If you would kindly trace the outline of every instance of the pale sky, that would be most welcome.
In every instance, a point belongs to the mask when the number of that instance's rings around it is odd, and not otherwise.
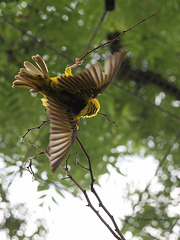
[[[97,217],[87,205],[86,201],[75,197],[65,192],[65,198],[63,198],[57,194],[53,188],[49,191],[49,197],[42,199],[46,202],[42,208],[37,205],[43,201],[37,198],[41,195],[37,190],[37,181],[32,181],[32,177],[28,172],[23,175],[23,177],[14,179],[13,183],[10,190],[11,193],[10,198],[15,203],[20,203],[25,202],[30,211],[29,224],[29,229],[33,229],[34,225],[34,219],[37,217],[46,219],[49,230],[47,240],[69,240],[73,239],[84,240],[84,239],[89,240],[95,239],[102,240],[110,240],[115,238]],[[157,167],[157,161],[152,157],[150,156],[143,159],[137,157],[121,160],[119,164],[121,171],[127,176],[122,176],[116,173],[116,171],[109,165],[110,175],[103,175],[100,180],[100,187],[96,185],[96,189],[104,204],[113,215],[118,222],[118,218],[122,219],[125,214],[131,213],[131,201],[126,199],[127,187],[127,183],[130,184],[130,191],[134,191],[135,187],[137,189],[143,190],[150,179],[151,181]],[[129,231],[125,236],[127,240],[136,240],[141,238],[133,238]],[[98,205],[91,192],[90,196],[97,209],[98,209]],[[57,205],[49,198],[53,195],[59,204]],[[7,240],[5,236],[0,231],[0,240]],[[136,194],[133,194],[133,200],[137,198]],[[52,207],[50,212],[48,208],[49,204]],[[99,209],[101,213],[103,212]]]

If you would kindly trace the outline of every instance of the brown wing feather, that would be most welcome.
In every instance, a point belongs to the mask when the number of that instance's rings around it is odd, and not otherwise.
[[[90,68],[86,69],[81,73],[75,74],[72,76],[68,77],[64,76],[59,79],[59,84],[70,92],[76,93],[81,91],[84,93],[83,89],[84,90],[86,90],[86,93],[95,97],[99,94],[103,92],[110,83],[115,76],[119,69],[124,58],[126,54],[126,51],[119,51],[121,52],[117,52],[112,55],[108,56],[105,61],[104,68],[105,72],[103,72],[101,64],[98,61],[94,66],[93,64]]]
[[[47,109],[49,114],[50,120],[50,140],[49,144],[50,152],[50,163],[52,171],[53,172],[57,169],[60,164],[64,159],[70,150],[75,139],[77,134],[77,130],[78,120],[74,119],[72,114],[68,113],[66,108],[59,103],[52,99],[47,97]]]

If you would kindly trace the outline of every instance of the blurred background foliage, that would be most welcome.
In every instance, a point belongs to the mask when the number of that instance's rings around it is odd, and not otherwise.
[[[179,192],[180,174],[179,170],[180,104],[180,70],[179,66],[180,54],[180,0],[143,1],[123,0],[116,2],[114,11],[106,11],[104,1],[88,0],[35,1],[27,0],[25,1],[1,1],[0,6],[0,73],[0,100],[1,104],[0,113],[0,148],[2,165],[1,194],[0,200],[3,204],[8,202],[8,192],[4,186],[4,179],[11,181],[14,175],[23,177],[24,164],[27,159],[38,152],[28,141],[33,142],[44,151],[48,147],[49,129],[48,123],[40,130],[35,130],[29,133],[23,144],[19,143],[20,137],[30,128],[39,125],[42,121],[47,119],[47,115],[40,101],[41,95],[32,95],[26,90],[21,89],[15,90],[11,88],[14,77],[25,60],[31,61],[31,56],[39,53],[47,63],[51,76],[59,75],[64,72],[65,67],[73,63],[76,57],[80,57],[87,51],[112,38],[158,10],[164,4],[163,10],[156,16],[145,22],[126,34],[119,40],[94,52],[86,57],[82,66],[77,69],[78,72],[89,63],[102,62],[109,53],[123,49],[127,49],[127,56],[118,75],[110,87],[99,98],[101,105],[101,112],[109,115],[118,124],[118,128],[99,114],[94,118],[81,120],[78,135],[90,156],[97,184],[100,176],[109,172],[109,163],[121,174],[121,160],[137,155],[143,158],[151,154],[159,163],[155,176],[156,181],[162,186],[161,190],[155,193],[150,190],[150,183],[143,192],[137,190],[128,194],[126,198],[131,198],[136,192],[138,199],[132,203],[132,215],[126,216],[122,224],[123,233],[129,230],[135,236],[142,236],[145,240],[150,238],[157,239],[176,239],[180,223],[176,214],[169,214],[168,205],[176,207],[179,203],[178,197],[174,199],[173,191]],[[53,183],[60,195],[63,188],[77,195],[77,190],[70,180],[61,180],[65,175],[59,169],[54,175],[50,171],[48,159],[41,155],[33,161],[33,170],[39,183],[38,189],[43,194]],[[72,174],[84,188],[89,188],[89,180],[85,171],[75,164],[73,155],[69,161]],[[78,150],[77,160],[86,166],[86,159],[77,143],[72,148],[72,153]],[[18,216],[8,215],[2,224],[11,238],[14,234],[8,222],[11,216],[18,220]],[[152,220],[147,222],[137,220],[148,216],[151,220],[160,217],[169,220],[156,223]],[[20,229],[21,221],[26,221],[19,218],[19,225],[13,228]],[[152,229],[156,230],[156,236],[152,235]],[[136,206],[141,206],[141,211],[136,210]],[[17,239],[23,239],[18,235]]]

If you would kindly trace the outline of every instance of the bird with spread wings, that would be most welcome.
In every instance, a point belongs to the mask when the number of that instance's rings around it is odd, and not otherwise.
[[[98,62],[80,73],[72,74],[70,67],[67,67],[64,74],[59,77],[50,77],[47,66],[41,56],[38,54],[32,58],[39,68],[35,67],[32,63],[25,61],[24,64],[25,68],[21,68],[19,73],[15,77],[16,80],[13,83],[13,88],[29,88],[31,93],[40,92],[44,97],[42,101],[48,112],[50,121],[49,153],[50,162],[52,173],[56,170],[64,159],[70,150],[76,137],[79,126],[78,123],[81,117],[93,117],[99,112],[100,106],[99,102],[97,98],[108,86],[118,71],[125,56],[126,52],[125,51],[121,51],[108,56],[105,61],[104,66],[104,72],[101,65],[99,62]]]

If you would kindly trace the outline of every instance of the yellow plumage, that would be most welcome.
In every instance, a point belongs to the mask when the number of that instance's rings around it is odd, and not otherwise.
[[[124,50],[109,56],[106,58],[104,66],[105,72],[103,72],[101,66],[98,62],[94,65],[80,73],[72,75],[70,66],[65,69],[65,73],[60,76],[62,77],[50,77],[47,66],[39,54],[32,57],[39,69],[35,67],[32,63],[25,61],[24,64],[25,68],[21,68],[19,73],[15,77],[16,79],[13,83],[13,88],[28,88],[32,92],[39,92],[45,96],[42,100],[43,105],[47,108],[50,120],[50,140],[49,144],[50,152],[50,158],[51,168],[53,173],[66,156],[70,149],[76,137],[78,128],[78,122],[81,117],[93,117],[99,112],[100,106],[99,102],[96,98],[104,91],[118,71],[126,53]]]

